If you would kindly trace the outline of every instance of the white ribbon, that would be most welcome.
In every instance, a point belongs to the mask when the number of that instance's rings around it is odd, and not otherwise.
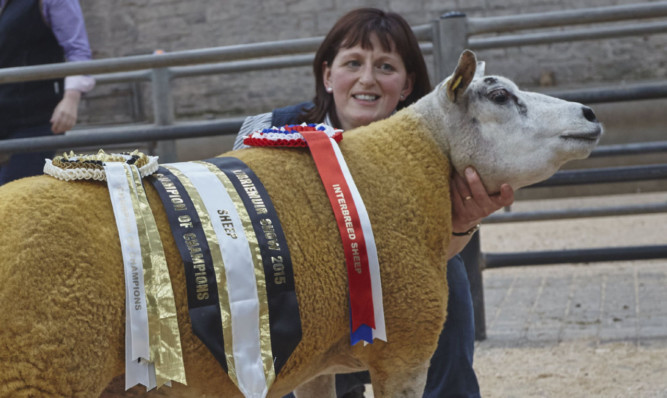
[[[132,203],[131,195],[136,195],[128,182],[131,176],[130,165],[116,162],[108,162],[104,167],[120,240],[123,259],[126,289],[126,389],[142,383],[149,390],[156,387],[155,369],[153,364],[148,362],[150,358],[148,323],[141,251],[136,219]]]
[[[234,362],[239,388],[245,397],[264,398],[268,392],[260,348],[259,302],[251,253],[242,223],[232,200],[219,179],[202,164],[188,162],[164,165],[177,169],[186,176],[197,190],[208,212],[221,249],[227,282],[227,290],[230,303]],[[231,222],[233,229],[222,224]],[[221,222],[221,217],[227,220]]]
[[[338,145],[330,136],[329,138],[344,177],[346,181],[356,207],[364,236],[367,252],[372,293],[375,324],[375,328],[372,329],[373,337],[387,342],[382,296],[381,279],[377,251],[370,221],[368,214],[360,194],[349,171],[347,165]]]

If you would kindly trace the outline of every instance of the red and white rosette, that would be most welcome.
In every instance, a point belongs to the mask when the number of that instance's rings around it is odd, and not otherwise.
[[[300,125],[287,125],[280,127],[273,127],[266,129],[256,131],[244,137],[243,144],[251,146],[300,147],[306,147],[307,144],[301,132],[308,131],[318,131],[322,132],[333,139],[338,143],[342,138],[343,130],[334,128],[325,124],[308,124],[304,123]]]

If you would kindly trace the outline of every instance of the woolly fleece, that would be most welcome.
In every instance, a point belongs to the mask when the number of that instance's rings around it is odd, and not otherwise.
[[[252,148],[227,154],[243,160],[256,172],[270,194],[284,228],[293,262],[297,295],[302,318],[303,338],[272,387],[269,397],[280,397],[327,368],[337,364],[371,370],[377,396],[383,396],[382,385],[390,386],[402,369],[427,367],[446,315],[447,288],[445,255],[451,230],[449,191],[449,163],[438,149],[420,116],[408,108],[385,120],[346,133],[340,146],[367,208],[376,239],[381,270],[388,341],[350,347],[347,279],[341,242],[332,211],[312,159],[307,149]],[[0,189],[0,254],[0,389],[0,397],[97,397],[113,378],[124,373],[124,281],[120,245],[106,183],[94,182],[62,182],[46,175],[11,182]],[[160,201],[151,185],[145,187],[163,240],[176,300],[188,385],[160,389],[160,395],[198,394],[209,397],[236,397],[241,395],[203,344],[191,333],[182,265]]]

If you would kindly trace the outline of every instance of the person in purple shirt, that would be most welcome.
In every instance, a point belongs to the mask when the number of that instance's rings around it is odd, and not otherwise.
[[[91,53],[82,13],[78,0],[0,0],[0,68],[19,67],[53,63],[91,60]],[[95,81],[92,77],[80,75],[46,80],[0,84],[0,139],[25,138],[64,133],[72,128],[77,120],[79,102],[82,94],[93,89]],[[0,159],[0,185],[16,179],[42,173],[44,158],[53,157],[53,152],[13,154]]]

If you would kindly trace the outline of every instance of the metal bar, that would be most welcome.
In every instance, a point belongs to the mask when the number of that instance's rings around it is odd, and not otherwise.
[[[0,83],[6,83],[20,81],[36,80],[82,74],[94,74],[175,66],[265,57],[316,51],[323,38],[319,37],[281,41],[267,42],[181,51],[156,55],[142,55],[117,58],[22,67],[4,68],[0,70]]]
[[[663,203],[636,205],[595,208],[580,208],[570,209],[548,210],[528,212],[513,212],[495,213],[489,216],[484,219],[484,224],[493,224],[511,222],[518,222],[569,219],[580,218],[599,217],[658,213],[667,212],[667,202]]]
[[[667,141],[649,142],[601,146],[594,149],[589,157],[594,157],[641,154],[663,152],[667,151]],[[125,137],[118,134],[118,132],[123,130],[134,131],[138,134],[143,134],[147,130],[157,128],[149,126],[122,126],[124,127],[98,128],[72,131],[65,136],[74,135],[89,134],[94,139],[99,139],[105,143],[114,142],[114,138],[120,138],[114,143],[121,144],[120,137]],[[40,141],[45,137],[37,137],[30,140],[4,140],[0,141],[0,153],[17,152],[27,152],[37,150],[55,149],[62,148],[58,143],[50,147],[45,142],[47,141]],[[228,131],[220,134],[231,134],[237,132],[244,117],[232,119],[219,119],[215,121],[206,121],[198,123],[183,123],[179,124],[179,131],[188,131],[186,136],[181,137],[172,135],[169,137],[178,138],[199,137],[198,128],[205,128],[201,136],[216,135],[214,134],[209,134],[207,124],[213,123],[217,125],[221,123],[225,124],[229,120],[240,120],[235,131]],[[159,134],[156,133],[151,136],[159,140]],[[96,145],[93,139],[89,144]],[[51,136],[50,140],[54,140]]]
[[[434,44],[430,42],[426,43],[420,43],[420,48],[423,55],[427,55],[434,54]]]
[[[584,104],[614,102],[636,100],[667,98],[667,81],[656,81],[654,82],[645,82],[625,85],[620,87],[616,86],[601,87],[570,90],[548,91],[542,92],[544,94],[570,101],[580,102]]]
[[[482,272],[482,259],[480,239],[479,233],[475,233],[470,241],[462,251],[461,254],[466,270],[470,286],[473,304],[473,309],[475,329],[475,339],[481,341],[486,339],[485,309],[484,300],[484,294]]]
[[[150,79],[150,72],[145,69],[228,61],[237,61],[255,58],[278,57],[275,65],[270,62],[274,60],[266,59],[254,60],[247,64],[241,63],[215,66],[212,73],[229,73],[237,71],[262,70],[272,68],[311,65],[314,54],[324,37],[320,36],[308,38],[227,46],[202,49],[180,51],[156,55],[151,54],[71,63],[62,63],[16,68],[4,68],[0,70],[0,83],[36,80],[82,74],[95,75],[97,82],[103,84],[130,81],[146,81]],[[413,27],[413,31],[419,40],[430,41],[432,36],[430,23]],[[204,69],[174,71],[174,76],[192,76],[205,74]],[[311,54],[289,60],[284,54],[299,54],[307,52]],[[432,46],[428,43],[422,45],[422,52],[432,53]],[[118,73],[123,71],[136,71],[128,74]]]
[[[314,53],[308,54],[301,54],[245,60],[223,62],[219,63],[192,66],[174,67],[170,69],[172,79],[177,78],[199,76],[207,75],[256,71],[295,67],[311,66],[314,58]],[[97,84],[108,84],[128,82],[151,81],[151,71],[150,69],[136,71],[101,74],[94,75]],[[425,55],[429,55],[433,53],[433,44],[429,42],[425,43],[419,43],[421,51]]]
[[[156,68],[152,70],[152,83],[153,105],[155,124],[159,126],[171,125],[174,121],[173,110],[173,104],[170,87],[171,77],[169,69],[165,68]]]
[[[180,67],[175,67],[171,69],[174,78],[197,76],[212,74],[237,73],[242,72],[266,70],[295,67],[311,66],[314,58],[314,53],[302,55],[295,55],[248,60],[234,61],[214,64]]]
[[[516,253],[484,253],[485,268],[495,268],[509,266],[540,265],[592,262],[650,260],[651,259],[667,258],[667,245],[652,245],[648,246],[620,247],[568,250],[524,252]]]
[[[154,122],[156,126],[168,126],[174,124],[174,107],[171,92],[171,74],[169,68],[156,68],[152,70],[152,87],[154,118]],[[158,141],[156,148],[157,153],[163,162],[168,163],[177,161],[177,153],[175,140],[162,140]]]
[[[146,82],[151,80],[151,70],[138,70],[140,71],[124,72],[114,73],[100,74],[94,75],[96,84],[109,84],[131,82],[137,82],[146,81]]]
[[[639,166],[630,166],[601,168],[578,170],[566,170],[560,171],[550,178],[544,181],[531,185],[525,188],[533,188],[555,186],[563,186],[583,184],[623,182],[662,179],[667,178],[667,164],[655,164],[657,165]]]
[[[542,93],[555,97],[571,101],[586,103],[598,103],[637,100],[663,98],[667,98],[667,81],[650,82],[630,84],[623,87],[613,86],[570,90],[548,91]],[[249,71],[312,65],[313,54],[302,55],[243,61],[229,62],[211,65],[207,65],[172,68],[172,74],[174,78],[179,77],[194,76],[217,73],[229,73]],[[433,43],[421,43],[422,53],[429,54],[433,52]]]
[[[431,24],[422,24],[424,25],[411,26],[412,30],[416,37],[418,41],[429,41],[429,42],[433,40],[433,33]]]
[[[451,12],[442,15],[439,19],[433,22],[433,37],[434,57],[435,80],[438,82],[442,81],[452,73],[456,67],[459,56],[464,49],[467,48],[467,18],[464,13],[456,12]]]
[[[637,100],[667,98],[667,81],[650,82],[630,84],[623,87],[614,86],[569,90],[547,91],[541,93],[570,101],[574,101],[588,104]],[[173,78],[177,78],[217,74],[244,72],[294,67],[311,66],[314,54],[299,55],[227,62],[214,64],[170,68]],[[140,71],[95,75],[96,83],[101,84],[119,83],[133,81],[151,81],[151,70]],[[424,55],[433,54],[433,43],[421,43],[420,47]]]
[[[471,34],[476,34],[496,32],[501,32],[568,25],[607,22],[631,19],[653,18],[667,15],[667,2],[655,2],[651,3],[588,8],[542,13],[535,13],[507,16],[476,18],[469,18],[469,29]]]
[[[184,123],[167,126],[157,126],[153,125],[98,129],[73,131],[64,135],[56,135],[32,138],[25,138],[0,141],[0,153],[14,153],[61,149],[69,149],[127,143],[189,138],[234,134],[238,132],[245,118],[237,118],[221,119],[214,121]]]
[[[600,146],[594,149],[589,157],[589,158],[596,157],[617,156],[622,155],[632,155],[654,153],[667,152],[667,141],[655,141],[651,142],[647,142],[623,144]]]
[[[608,27],[562,31],[544,32],[501,36],[485,38],[473,38],[469,39],[469,48],[476,50],[543,44],[550,44],[558,42],[567,42],[632,36],[641,35],[646,35],[667,32],[667,23],[663,22],[657,22],[653,23],[647,23],[618,27]]]
[[[315,54],[310,52],[310,54],[265,58],[249,60],[233,61],[215,64],[179,67],[171,68],[172,77],[176,78],[198,76],[213,74],[233,73],[276,69],[280,68],[301,67],[311,67]],[[434,46],[430,43],[420,43],[420,47],[423,54],[431,54]]]
[[[307,54],[305,55],[295,55],[289,56],[264,58],[249,60],[232,61],[219,63],[169,68],[172,79],[177,78],[200,76],[215,74],[219,74],[245,72],[305,66],[311,66],[315,54]],[[94,75],[97,84],[106,84],[119,83],[133,81],[150,81],[152,74],[150,69],[145,70]]]

